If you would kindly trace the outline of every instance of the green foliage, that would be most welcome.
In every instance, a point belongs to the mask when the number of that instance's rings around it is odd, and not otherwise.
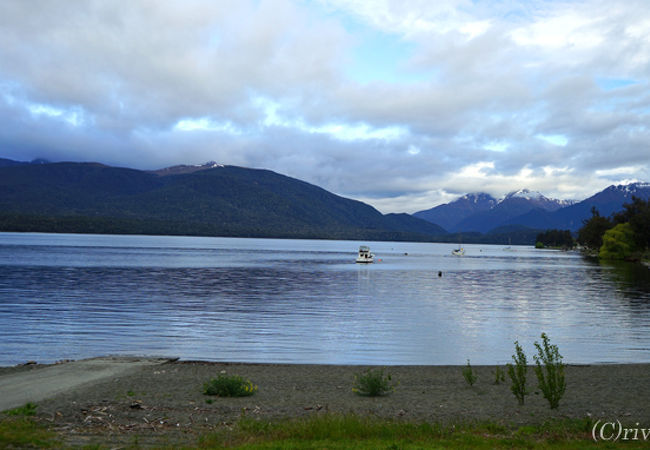
[[[622,223],[617,225],[613,228],[606,231],[603,237],[603,244],[600,249],[599,254],[599,258],[607,260],[623,260],[631,257],[636,249],[634,233],[630,224],[628,223]]]
[[[269,421],[243,418],[233,425],[202,436],[198,443],[201,448],[218,448],[277,449],[281,448],[304,449],[326,448],[331,449],[382,449],[461,448],[498,449],[529,448],[602,449],[602,442],[594,443],[589,434],[594,424],[590,419],[561,419],[533,425],[517,426],[506,426],[495,422],[442,424],[438,423],[418,423],[381,419],[370,416],[324,414],[295,419]],[[609,442],[606,448],[629,448],[629,445]]]
[[[550,229],[538,234],[536,248],[553,247],[557,247],[569,249],[575,247],[575,241],[572,236],[570,230],[564,230]],[[543,246],[538,247],[538,243]]]
[[[566,385],[564,374],[564,365],[557,346],[550,344],[548,336],[544,333],[541,334],[542,342],[542,346],[537,341],[534,344],[538,352],[534,357],[536,364],[535,371],[538,381],[538,385],[544,396],[549,402],[551,409],[555,409],[559,406],[559,402],[565,392]]]
[[[495,379],[494,383],[495,385],[499,385],[500,383],[505,382],[505,371],[501,368],[502,367],[497,365],[495,369]]]
[[[602,241],[605,231],[613,227],[613,223],[609,219],[602,217],[595,208],[591,208],[592,216],[590,219],[583,221],[583,227],[578,232],[578,237],[577,239],[579,243],[587,248],[594,250],[598,250],[602,245]]]
[[[633,197],[631,203],[623,204],[625,210],[615,215],[614,220],[618,223],[629,223],[634,236],[634,240],[637,247],[641,250],[645,250],[650,248],[650,200],[643,200],[637,197]]]
[[[511,363],[507,365],[507,371],[511,381],[511,390],[517,399],[520,405],[524,405],[525,396],[528,392],[526,386],[527,364],[527,359],[523,350],[517,341],[515,341],[515,355],[511,356],[514,362],[514,367]]]
[[[541,249],[545,248],[544,242],[543,244],[542,242],[538,240],[535,245],[536,250],[537,249]]]
[[[360,374],[356,374],[354,384],[352,391],[357,394],[363,396],[380,396],[390,394],[394,389],[394,385],[390,374],[384,375],[384,369],[370,369],[365,372]]]
[[[472,368],[470,364],[470,360],[468,359],[467,358],[467,363],[465,367],[463,368],[462,373],[465,380],[470,386],[473,386],[477,379],[477,375],[475,374],[474,373]]]
[[[24,417],[12,417],[7,419],[0,419],[0,448],[4,449],[25,448],[65,448],[56,439],[56,434],[42,425],[36,423],[32,418]]]
[[[237,397],[250,396],[256,393],[259,388],[249,380],[247,380],[237,375],[220,375],[216,378],[212,379],[204,384],[204,395],[214,395],[222,397]]]
[[[32,416],[36,414],[37,405],[29,402],[24,405],[10,410],[5,411],[5,414],[12,416]]]
[[[600,216],[596,210],[592,208],[592,218],[584,222],[584,226],[578,231],[578,242],[593,250],[599,250],[599,257],[603,259],[616,260],[631,258],[638,258],[641,253],[650,249],[650,200],[643,200],[633,196],[632,202],[623,205],[624,209],[613,216],[613,221]]]

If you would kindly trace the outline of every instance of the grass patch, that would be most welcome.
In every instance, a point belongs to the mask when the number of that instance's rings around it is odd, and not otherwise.
[[[45,427],[35,422],[32,418],[24,417],[15,417],[0,418],[0,448],[61,448],[61,443],[56,440],[56,435]]]
[[[404,422],[352,415],[338,415],[328,414],[299,419],[269,422],[245,417],[228,429],[202,436],[197,444],[202,448],[228,447],[250,449],[287,448],[310,449],[314,448],[343,449],[377,449],[444,448],[509,448],[564,448],[568,449],[647,448],[647,443],[639,442],[637,446],[626,443],[597,443],[591,440],[592,419],[565,419],[546,422],[540,425],[506,426],[495,423],[480,423],[448,425]]]
[[[37,405],[29,402],[22,406],[12,409],[5,411],[5,414],[9,416],[32,416],[36,414]]]

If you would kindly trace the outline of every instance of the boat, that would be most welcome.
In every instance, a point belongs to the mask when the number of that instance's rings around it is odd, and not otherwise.
[[[374,261],[374,256],[375,255],[370,252],[370,248],[367,246],[360,246],[359,249],[358,253],[358,257],[356,259],[356,263],[373,263]]]
[[[451,252],[452,255],[457,256],[463,256],[465,253],[465,251],[463,247],[462,246],[462,239],[459,239],[459,245],[457,249],[453,249]]]

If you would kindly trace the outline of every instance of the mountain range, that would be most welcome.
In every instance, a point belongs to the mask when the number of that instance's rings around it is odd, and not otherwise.
[[[590,218],[592,208],[596,208],[600,215],[607,216],[622,209],[624,203],[629,203],[634,195],[645,200],[650,198],[650,183],[633,183],[626,185],[613,185],[598,193],[582,201],[560,200],[547,198],[543,194],[525,189],[509,193],[502,199],[498,200],[486,193],[473,193],[465,195],[452,202],[414,213],[413,216],[438,224],[450,232],[477,232],[486,233],[506,227],[522,227],[539,230],[552,229],[566,229],[576,232],[582,225],[584,220]]]
[[[407,214],[382,214],[370,205],[338,196],[311,184],[270,171],[209,163],[201,166],[178,166],[157,171],[145,171],[107,166],[95,163],[24,163],[3,159],[0,163],[0,231],[47,231],[97,233],[174,234],[265,237],[394,240],[431,240],[433,236],[446,233],[441,227]]]
[[[577,231],[595,207],[603,217],[618,211],[634,196],[650,199],[650,183],[611,186],[583,201],[566,201],[547,198],[540,193],[522,189],[497,199],[486,193],[467,194],[449,203],[412,214],[382,214],[370,205],[333,194],[317,186],[267,170],[224,165],[212,162],[201,165],[181,165],[153,171],[114,167],[96,163],[50,162],[43,160],[23,162],[0,158],[0,231],[32,231],[104,233],[172,234],[223,236],[433,241],[457,242],[461,234],[464,242],[505,243],[533,243],[538,231],[555,228]]]

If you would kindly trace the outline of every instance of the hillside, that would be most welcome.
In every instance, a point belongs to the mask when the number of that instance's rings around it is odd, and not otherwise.
[[[414,217],[420,218],[439,225],[449,231],[456,231],[458,222],[477,213],[489,211],[497,204],[497,200],[490,195],[485,193],[470,193],[455,200],[447,204],[440,205],[430,209],[413,213]]]
[[[431,240],[435,234],[445,233],[442,228],[408,215],[384,215],[369,205],[335,195],[311,184],[269,171],[213,164],[201,167],[187,166],[154,172],[112,167],[94,163],[6,164],[0,170],[0,231],[37,231],[207,235],[265,237],[416,240]]]

